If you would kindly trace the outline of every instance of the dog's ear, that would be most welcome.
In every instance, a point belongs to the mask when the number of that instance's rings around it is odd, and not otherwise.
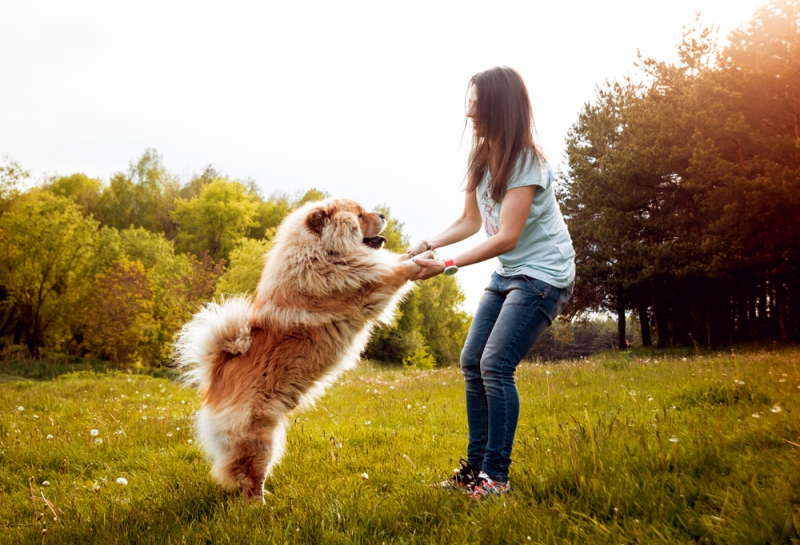
[[[320,235],[326,220],[328,219],[328,215],[326,211],[322,209],[317,209],[312,212],[307,218],[306,222],[309,229]]]

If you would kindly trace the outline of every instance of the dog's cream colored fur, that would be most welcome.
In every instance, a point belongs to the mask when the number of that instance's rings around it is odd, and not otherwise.
[[[221,484],[240,489],[246,498],[262,498],[264,480],[284,452],[288,412],[312,402],[341,372],[354,366],[368,339],[372,326],[378,321],[389,321],[400,298],[414,285],[409,282],[420,269],[406,257],[366,246],[364,240],[376,236],[386,226],[382,214],[364,211],[356,202],[339,199],[329,199],[307,204],[290,214],[279,227],[253,301],[241,296],[205,306],[182,330],[176,344],[175,365],[185,371],[185,382],[199,388],[204,401],[197,415],[198,440],[213,461],[212,474]]]

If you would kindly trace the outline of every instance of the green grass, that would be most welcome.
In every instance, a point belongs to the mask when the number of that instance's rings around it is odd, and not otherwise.
[[[800,349],[739,353],[690,354],[645,352],[601,355],[581,362],[549,365],[522,364],[517,375],[523,406],[511,471],[512,495],[479,503],[455,492],[433,490],[428,485],[449,475],[467,444],[463,387],[458,368],[418,372],[367,364],[345,375],[312,410],[294,415],[285,457],[268,483],[265,505],[244,505],[236,494],[224,492],[209,479],[207,462],[192,440],[192,413],[197,407],[196,395],[163,377],[81,371],[44,381],[5,381],[0,386],[0,542],[203,543],[649,543],[800,543]]]

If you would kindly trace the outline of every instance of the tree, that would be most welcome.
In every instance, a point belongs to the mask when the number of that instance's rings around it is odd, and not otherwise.
[[[137,357],[141,348],[155,335],[155,321],[153,317],[153,297],[149,280],[142,264],[138,261],[130,262],[126,258],[112,263],[110,267],[95,278],[94,289],[89,297],[85,320],[86,328],[85,345],[96,354],[109,357],[115,365],[126,365]]]
[[[97,224],[94,220],[84,217],[75,205],[67,199],[41,190],[33,190],[14,200],[9,210],[0,217],[0,285],[4,287],[18,312],[18,327],[31,355],[37,358],[46,341],[56,345],[69,335],[69,321],[76,305],[86,293],[90,284],[85,277],[94,256]]]
[[[264,268],[264,257],[272,246],[271,239],[272,232],[269,232],[267,238],[260,240],[246,238],[242,239],[240,243],[230,254],[230,264],[220,278],[216,288],[216,295],[220,297],[227,295],[234,295],[241,294],[254,295]]]
[[[120,229],[131,227],[143,227],[150,231],[163,233],[170,239],[175,237],[176,231],[171,215],[180,191],[179,183],[166,169],[161,156],[153,149],[147,149],[137,161],[130,164],[127,172],[113,175],[108,186],[103,189],[96,206],[97,214],[102,224]]]
[[[189,252],[197,256],[207,249],[214,261],[227,260],[231,251],[250,228],[256,226],[255,218],[258,208],[258,201],[241,183],[224,179],[217,179],[204,186],[198,195],[189,200],[176,199],[176,207],[172,215],[178,226],[176,245],[179,251]]]
[[[72,175],[53,178],[44,187],[55,195],[67,198],[71,200],[82,209],[85,215],[96,217],[96,205],[101,193],[102,186],[102,182],[98,179],[91,178],[82,173],[77,173]]]

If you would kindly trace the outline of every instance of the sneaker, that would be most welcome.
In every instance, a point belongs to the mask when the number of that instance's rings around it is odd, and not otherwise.
[[[510,489],[509,482],[498,482],[491,479],[485,472],[482,471],[478,474],[476,483],[473,485],[469,494],[474,499],[481,499],[485,497],[510,493]]]
[[[476,482],[479,471],[476,469],[470,466],[468,462],[462,458],[459,460],[460,467],[453,470],[453,474],[450,478],[433,486],[436,488],[461,490],[466,489],[468,492]]]

